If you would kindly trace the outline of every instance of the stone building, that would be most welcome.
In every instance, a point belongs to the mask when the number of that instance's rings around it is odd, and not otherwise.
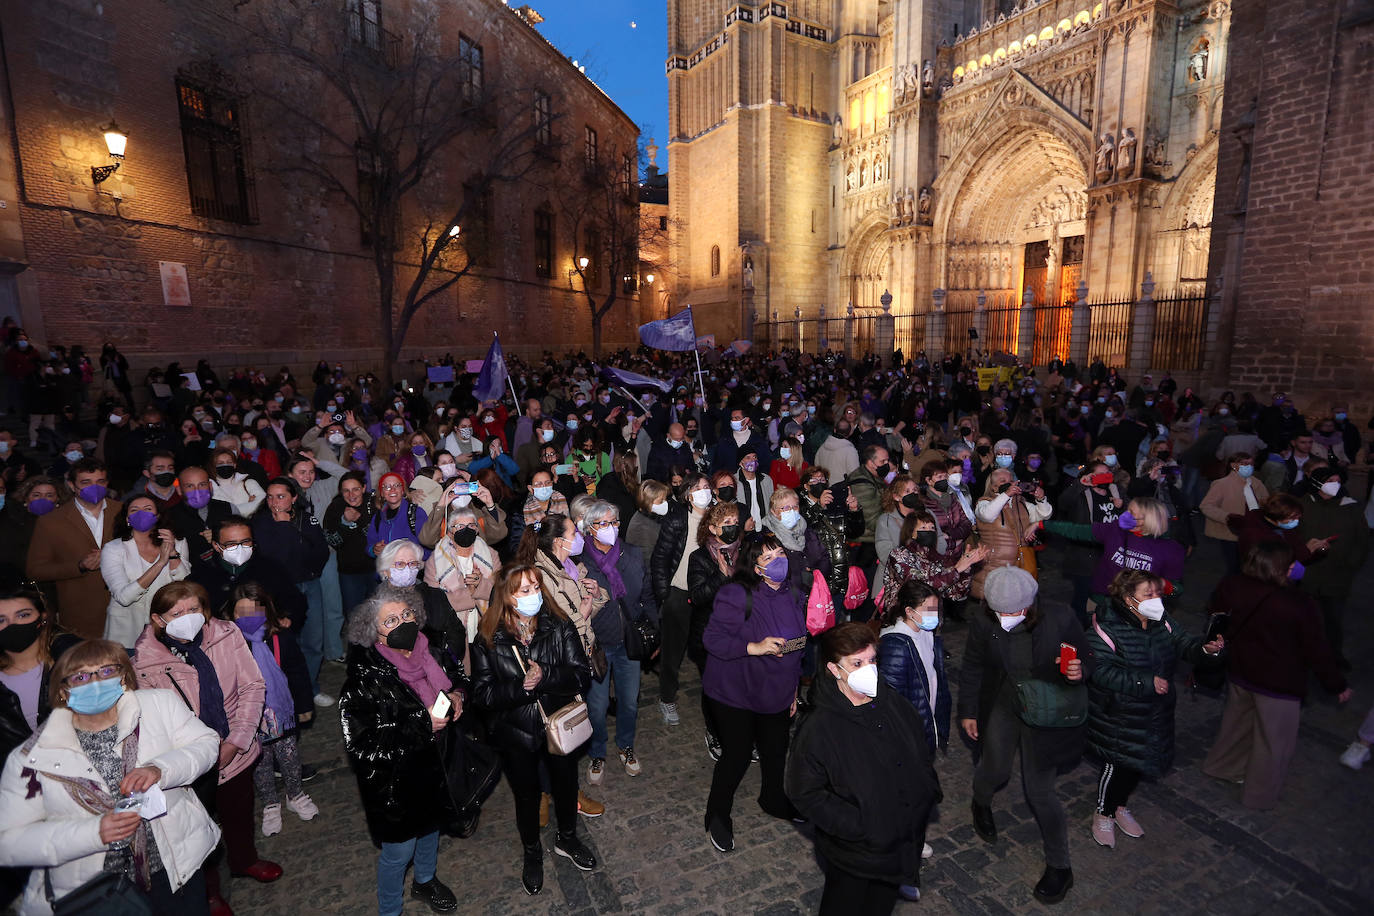
[[[1134,367],[1198,368],[1208,331],[1207,264],[1230,6],[1225,0],[1020,0],[861,0],[736,3],[725,0],[669,0],[670,170],[681,302],[695,306],[700,327],[788,343],[865,345],[883,335],[884,321],[897,346],[962,350],[975,329],[982,347],[1044,360],[1052,355],[1097,356]]]
[[[646,150],[648,162],[645,174],[639,188],[639,203],[641,226],[640,268],[642,314],[645,321],[666,317],[672,313],[675,296],[676,271],[670,247],[671,231],[671,214],[669,204],[669,177],[657,165],[658,147],[650,137]]]
[[[321,357],[374,367],[380,357],[377,276],[358,214],[340,193],[314,193],[268,154],[292,142],[318,143],[290,120],[265,117],[262,95],[243,90],[236,54],[244,45],[245,16],[291,5],[143,0],[49,0],[0,4],[4,52],[0,97],[0,313],[15,315],[38,341],[99,347],[102,340],[115,340],[137,365],[207,355],[216,366],[297,364]],[[396,70],[415,41],[437,39],[446,54],[460,55],[464,91],[492,90],[486,131],[474,130],[444,147],[436,185],[396,215],[407,238],[418,238],[427,201],[460,198],[470,169],[494,134],[536,123],[540,162],[516,181],[497,181],[459,241],[482,240],[478,267],[416,315],[403,356],[444,352],[480,356],[497,330],[509,352],[583,346],[591,340],[590,319],[573,270],[573,245],[560,201],[579,190],[587,157],[624,156],[630,188],[638,131],[627,115],[538,31],[539,14],[494,0],[341,0],[307,6],[325,27],[315,37],[325,56]],[[641,319],[636,291],[605,318],[606,345],[631,343]],[[91,169],[112,164],[101,130],[112,119],[127,135],[126,155],[111,175],[94,175]],[[363,194],[370,175],[367,156],[345,148],[346,190]],[[408,281],[417,253],[414,246],[399,248],[401,286]],[[400,33],[425,14],[432,17],[434,35]],[[335,125],[350,145],[354,122],[342,111]],[[301,75],[282,64],[281,85]]]

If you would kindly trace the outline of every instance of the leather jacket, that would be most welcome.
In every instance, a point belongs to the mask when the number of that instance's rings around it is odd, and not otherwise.
[[[542,704],[545,715],[553,713],[589,689],[591,673],[583,643],[573,622],[554,615],[546,607],[538,613],[535,632],[528,646],[521,646],[509,632],[501,628],[494,634],[490,646],[480,635],[471,646],[473,702],[486,715],[490,741],[498,748],[537,752],[546,747],[545,727],[535,703]],[[525,690],[523,684],[529,660],[536,661],[544,673],[533,690]]]
[[[682,504],[672,504],[660,527],[660,533],[650,560],[650,579],[655,599],[661,604],[667,599],[672,580],[687,546],[687,538],[689,527],[689,508]]]

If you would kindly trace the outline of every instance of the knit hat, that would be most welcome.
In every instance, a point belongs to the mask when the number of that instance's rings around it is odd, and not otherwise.
[[[1038,590],[1038,584],[1034,576],[1017,566],[1004,566],[991,571],[985,579],[984,592],[987,604],[993,611],[1001,613],[1012,613],[1029,607],[1035,600]]]

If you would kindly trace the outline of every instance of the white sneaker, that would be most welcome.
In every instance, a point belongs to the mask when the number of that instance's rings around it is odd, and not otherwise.
[[[587,774],[587,781],[589,785],[598,786],[602,783],[604,774],[605,758],[594,757],[590,759]]]
[[[262,814],[262,832],[264,836],[272,836],[280,833],[282,826],[282,805],[278,803],[264,806]]]
[[[1341,764],[1353,770],[1360,770],[1371,757],[1371,748],[1355,740],[1338,758]]]
[[[314,705],[318,707],[330,707],[336,704],[336,699],[322,692],[315,694],[313,699]]]
[[[632,747],[619,749],[618,755],[626,774],[632,777],[636,777],[640,775],[642,771],[642,765],[639,763]]]
[[[319,814],[319,810],[308,794],[302,793],[299,797],[287,799],[286,806],[304,821],[309,821]]]
[[[922,859],[930,859],[933,855],[933,848],[927,843],[923,844]]]
[[[678,726],[680,723],[680,717],[678,712],[676,703],[666,703],[659,700],[659,709],[662,717],[665,723],[670,726]]]

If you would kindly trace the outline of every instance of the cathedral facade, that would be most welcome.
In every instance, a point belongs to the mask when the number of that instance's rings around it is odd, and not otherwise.
[[[669,0],[670,167],[679,303],[693,305],[700,332],[766,338],[811,347],[877,315],[898,314],[895,345],[939,350],[976,325],[997,349],[1041,356],[1053,352],[1088,357],[1087,302],[1134,304],[1142,294],[1204,302],[1230,10],[1226,0],[849,0],[736,3],[729,0]],[[1126,359],[1144,319],[1127,317],[1120,340],[1092,348],[1133,367],[1164,351],[1148,340]],[[1207,324],[1205,305],[1197,314],[1172,313],[1167,320]]]

